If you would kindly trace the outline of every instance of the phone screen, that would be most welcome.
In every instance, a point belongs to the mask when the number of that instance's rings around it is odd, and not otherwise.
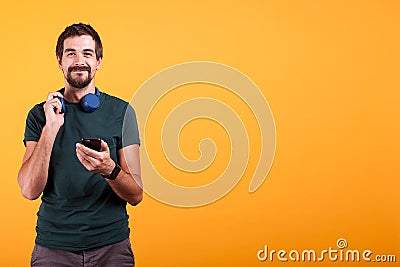
[[[87,147],[96,151],[100,152],[101,150],[101,139],[97,138],[82,138],[80,143]]]

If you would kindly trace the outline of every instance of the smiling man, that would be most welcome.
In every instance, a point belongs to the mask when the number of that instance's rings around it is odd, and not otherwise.
[[[102,44],[99,35],[90,25],[79,23],[67,27],[58,38],[56,53],[58,65],[64,76],[64,88],[58,91],[49,93],[45,102],[35,105],[27,116],[24,138],[26,149],[18,176],[18,182],[24,197],[33,200],[41,196],[42,202],[39,209],[36,230],[37,234],[31,260],[31,266],[134,266],[134,258],[129,238],[128,215],[126,209],[126,204],[137,205],[142,199],[142,185],[140,173],[139,150],[140,143],[135,113],[132,107],[126,102],[101,91],[95,85],[95,73],[100,67],[103,56]],[[99,148],[93,149],[81,143],[82,138],[92,138],[87,142],[98,142]]]

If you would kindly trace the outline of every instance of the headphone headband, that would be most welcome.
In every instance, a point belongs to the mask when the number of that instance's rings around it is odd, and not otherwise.
[[[80,103],[84,111],[90,113],[95,111],[100,105],[100,93],[99,89],[95,86],[95,94],[91,93],[86,94],[81,100]],[[65,103],[63,98],[59,97],[56,97],[60,100],[62,107],[60,113],[64,113],[66,112],[66,108]],[[66,90],[63,88],[59,91],[62,93]]]

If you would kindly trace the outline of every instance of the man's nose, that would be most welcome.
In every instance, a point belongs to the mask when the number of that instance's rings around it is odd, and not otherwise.
[[[84,57],[83,53],[79,52],[77,52],[76,55],[74,64],[75,64],[76,66],[85,65],[84,58]]]

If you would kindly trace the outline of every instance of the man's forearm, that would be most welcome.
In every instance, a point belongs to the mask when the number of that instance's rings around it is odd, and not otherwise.
[[[126,201],[130,204],[134,206],[141,202],[143,195],[142,185],[141,182],[141,178],[139,174],[132,174],[128,173],[123,170],[121,170],[116,179],[112,180],[106,179],[109,184],[113,190],[118,196]]]
[[[27,145],[27,150],[23,160],[23,162],[18,174],[18,182],[20,186],[23,196],[28,199],[33,200],[39,197],[43,191],[47,182],[48,174],[49,163],[53,145],[57,134],[58,130],[52,129],[45,126],[43,129],[41,136],[39,140],[36,144],[29,144],[29,151]]]

